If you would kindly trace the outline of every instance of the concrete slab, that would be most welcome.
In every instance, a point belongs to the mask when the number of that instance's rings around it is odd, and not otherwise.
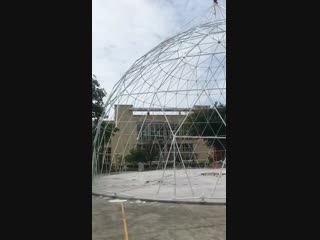
[[[187,169],[186,171],[183,169],[176,170],[174,174],[174,170],[170,169],[165,171],[163,183],[161,182],[163,170],[159,170],[142,172],[128,172],[119,174],[98,176],[94,179],[92,187],[94,194],[109,196],[116,194],[121,197],[127,198],[147,200],[174,201],[210,202],[225,203],[226,201],[226,170],[224,169],[220,179],[220,181],[218,175],[221,169]],[[174,175],[176,174],[176,196],[175,195]],[[194,195],[193,196],[187,176],[187,175],[188,174]],[[218,181],[215,192],[213,192],[215,184]],[[157,193],[159,187],[160,184],[160,190],[158,195]]]

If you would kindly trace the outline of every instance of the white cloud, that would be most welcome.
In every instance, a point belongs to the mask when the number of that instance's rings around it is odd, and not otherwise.
[[[137,59],[146,53],[162,41],[178,32],[182,26],[195,17],[200,15],[206,11],[211,5],[211,0],[93,0],[92,25],[92,71],[97,77],[103,88],[109,93],[114,85]]]

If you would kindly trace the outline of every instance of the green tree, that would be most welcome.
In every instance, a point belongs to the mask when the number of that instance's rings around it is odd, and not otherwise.
[[[105,90],[101,87],[95,75],[93,75],[92,80],[92,117],[93,121],[92,128],[92,135],[94,139],[94,137],[96,133],[96,129],[98,121],[102,114],[104,109],[104,104],[103,99],[106,95],[106,94]],[[120,130],[116,128],[114,123],[109,121],[102,121],[100,126],[100,130],[103,131],[104,130],[105,131],[104,135],[102,133],[104,132],[101,132],[101,136],[104,136],[103,139],[102,141],[106,144],[109,140],[111,136],[115,132]]]
[[[148,163],[149,167],[151,166],[151,162],[154,161],[159,154],[159,150],[153,147],[152,144],[145,144],[144,147],[144,149],[134,148],[130,150],[129,154],[125,156],[125,161],[132,164],[136,164],[139,162]]]
[[[139,162],[146,162],[145,151],[140,149],[134,148],[132,148],[129,153],[129,154],[125,156],[125,161],[132,164],[135,164]]]
[[[189,129],[189,134],[195,136],[215,136],[226,137],[226,127],[221,118],[226,122],[226,105],[216,102],[213,108],[203,108],[195,109],[192,114],[189,115],[187,121],[187,125]],[[205,139],[206,144],[210,147],[214,147],[218,150],[226,150],[226,139],[216,139],[209,138]],[[217,110],[219,113],[218,115]]]
[[[98,172],[103,172],[107,170],[106,167],[106,163],[104,158],[103,160],[103,156],[107,157],[106,156],[107,147],[110,142],[111,137],[115,134],[115,132],[119,131],[119,129],[115,127],[115,125],[113,122],[103,121],[100,126],[100,137],[98,141],[95,146],[96,146],[97,154],[98,158],[97,165],[98,163],[97,168]],[[93,127],[92,131],[92,135],[93,139],[94,139],[97,129]]]
[[[103,112],[103,106],[104,104],[103,99],[106,95],[106,94],[105,90],[101,87],[95,75],[93,75],[92,78],[92,138],[93,136],[93,139],[96,134],[96,129],[98,121]],[[105,129],[105,127],[101,126],[100,129]]]
[[[149,144],[145,144],[145,148],[144,150],[146,161],[147,162],[148,162],[150,168],[151,166],[151,162],[155,160],[158,155],[159,157],[160,152],[158,148],[157,150],[154,146],[156,146],[152,143],[147,143]]]
[[[103,112],[103,99],[106,95],[106,94],[105,90],[101,87],[95,75],[93,75],[92,80],[92,117],[95,122],[97,122]]]
[[[105,91],[100,85],[95,75],[93,75],[92,80],[92,140],[94,144],[94,139],[97,132],[97,126],[99,119],[102,115],[104,108],[104,104],[103,99],[106,95]],[[99,129],[100,129],[99,137],[95,143],[95,148],[98,152],[96,153],[98,158],[97,164],[98,171],[101,171],[104,152],[109,141],[110,141],[111,136],[120,129],[116,128],[114,122],[106,121],[102,121]]]
[[[102,141],[101,139],[101,143],[105,145],[106,144],[109,142],[111,136],[113,136],[115,132],[119,131],[119,129],[114,126],[116,125],[112,122],[106,121],[102,121],[100,127],[100,134]],[[94,124],[94,127],[92,129],[92,135],[93,139],[94,139],[97,129]],[[104,135],[103,133],[104,130]]]

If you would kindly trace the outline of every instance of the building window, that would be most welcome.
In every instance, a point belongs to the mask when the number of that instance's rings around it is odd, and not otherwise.
[[[138,123],[137,126],[137,132],[138,136],[140,132],[140,135],[139,140],[141,141],[145,141],[149,140],[150,137],[148,133],[149,133],[148,123],[146,123],[142,125],[142,123]]]
[[[163,138],[164,140],[164,124],[159,124],[158,134],[158,138],[162,140]]]
[[[106,158],[107,162],[110,162],[111,160],[111,155],[112,157],[111,151],[111,147],[108,147],[107,150]]]
[[[184,152],[193,152],[193,144],[189,143],[184,143],[183,145],[182,143],[181,151]]]
[[[189,134],[189,127],[186,125],[182,125],[179,131],[178,135],[181,136],[188,136]]]
[[[150,141],[155,139],[162,140],[165,138],[164,133],[164,124],[162,123],[144,123],[142,126],[142,123],[138,123],[137,126],[137,134],[139,134],[140,133],[140,140],[143,141]],[[139,132],[141,131],[141,133]]]
[[[150,124],[151,134],[151,135],[153,138],[157,136],[158,128],[158,124],[152,123],[154,124]]]

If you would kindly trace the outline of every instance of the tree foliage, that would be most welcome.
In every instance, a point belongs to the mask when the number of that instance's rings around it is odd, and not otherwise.
[[[96,129],[98,121],[103,112],[104,104],[103,99],[106,95],[106,94],[105,90],[101,87],[95,75],[93,75],[92,80],[92,117],[93,121],[92,126],[92,135],[93,139],[96,134]],[[114,132],[119,131],[115,127],[114,123],[103,121],[101,124],[100,128],[101,132],[100,135],[103,136],[103,130],[105,131],[104,136],[102,140],[105,145],[109,140],[111,136]]]
[[[226,127],[221,118],[226,122],[226,105],[216,102],[213,108],[203,108],[195,109],[192,114],[188,116],[187,122],[189,129],[189,134],[195,136],[215,136],[226,137]],[[226,139],[204,139],[209,147],[214,147],[219,150],[223,150],[226,149]],[[218,115],[217,110],[219,113]]]
[[[95,75],[93,75],[92,80],[92,117],[96,122],[102,114],[103,110],[103,99],[106,95],[106,94],[105,90],[101,87]]]
[[[132,148],[129,153],[129,154],[125,156],[125,161],[129,163],[134,164],[140,162],[147,162],[147,160],[145,156],[145,151],[141,150],[142,149]]]
[[[115,133],[116,132],[120,130],[114,126],[116,125],[112,122],[103,121],[100,126],[100,134],[101,138],[103,136],[101,145],[103,146],[107,144],[109,142],[111,135],[112,137]],[[95,124],[93,124],[92,133],[92,135],[93,139],[94,139],[97,129]],[[103,133],[104,130],[104,135]]]
[[[135,148],[131,149],[128,155],[125,156],[125,161],[132,164],[135,164],[139,162],[148,163],[150,167],[151,166],[151,162],[154,161],[159,154],[159,149],[155,149],[152,144],[145,144],[143,149]]]

